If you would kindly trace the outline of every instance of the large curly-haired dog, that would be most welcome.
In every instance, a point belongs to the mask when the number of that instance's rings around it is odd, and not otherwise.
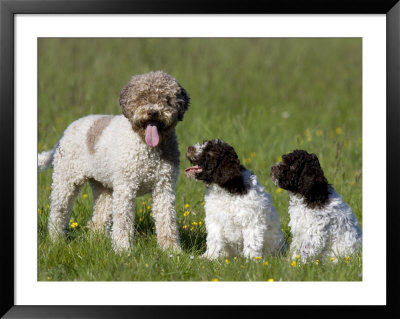
[[[214,259],[220,256],[233,256],[240,255],[250,258],[267,254],[275,254],[283,251],[286,245],[280,226],[279,216],[272,204],[270,195],[266,193],[254,174],[241,165],[235,150],[228,144],[220,140],[205,141],[203,145],[197,144],[189,147],[186,155],[193,166],[185,170],[186,175],[190,178],[205,182],[207,187],[205,197],[205,222],[207,233],[207,248],[204,257]]]
[[[290,249],[294,260],[298,254],[304,263],[311,258],[341,257],[353,254],[362,244],[362,235],[357,220],[351,208],[341,198],[327,181],[316,154],[310,154],[303,150],[296,150],[291,153],[281,156],[283,161],[271,167],[271,177],[274,184],[288,191],[290,196],[289,209],[290,220],[289,224],[293,237]]]
[[[42,170],[54,164],[49,225],[49,232],[52,239],[63,234],[68,223],[68,216],[74,199],[85,181],[89,181],[93,192],[93,215],[88,225],[93,229],[103,229],[112,225],[111,234],[113,248],[118,252],[132,247],[134,227],[134,203],[136,197],[148,193],[152,195],[152,209],[155,222],[158,243],[161,248],[179,248],[179,242],[175,210],[175,187],[179,171],[179,152],[175,129],[177,122],[182,120],[189,104],[189,97],[186,91],[172,76],[160,71],[133,76],[121,91],[119,101],[123,115],[90,115],[77,120],[68,126],[52,151],[39,153],[38,166]]]

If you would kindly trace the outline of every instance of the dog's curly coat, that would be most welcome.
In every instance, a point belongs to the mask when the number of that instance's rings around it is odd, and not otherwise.
[[[74,200],[84,182],[89,181],[93,191],[93,215],[87,226],[98,231],[112,226],[111,233],[113,248],[118,252],[132,247],[134,224],[134,204],[136,196],[152,193],[152,208],[158,242],[162,248],[179,248],[179,238],[177,229],[175,209],[175,187],[179,171],[179,152],[175,129],[177,122],[182,120],[190,99],[184,88],[171,76],[160,71],[133,76],[129,82],[121,91],[119,100],[123,115],[91,115],[81,118],[69,125],[52,151],[39,153],[38,166],[41,171],[54,164],[49,225],[49,231],[52,239],[64,234],[68,221],[68,215]]]
[[[290,248],[293,260],[297,255],[301,257],[302,262],[307,262],[310,258],[341,257],[352,254],[361,246],[362,236],[357,220],[352,210],[341,198],[327,181],[316,154],[310,154],[303,150],[296,150],[291,153],[282,156],[282,162],[271,167],[271,177],[274,184],[288,191],[290,196],[289,209],[290,220],[289,224],[293,236]]]
[[[207,258],[212,259],[222,256],[233,256],[240,255],[250,258],[258,256],[274,254],[285,251],[286,243],[280,227],[279,215],[273,206],[270,195],[266,193],[254,174],[241,165],[235,150],[229,144],[217,139],[210,141],[205,141],[203,145],[196,144],[188,148],[187,157],[194,166],[185,169],[187,177],[205,182],[207,186],[205,198],[205,221],[207,232],[207,250],[203,256]]]

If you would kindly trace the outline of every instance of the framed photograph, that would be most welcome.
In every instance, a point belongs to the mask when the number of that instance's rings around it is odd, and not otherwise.
[[[370,311],[389,316],[399,312],[394,302],[393,262],[395,213],[394,193],[399,153],[397,145],[399,110],[399,4],[394,1],[353,1],[342,7],[331,1],[316,6],[313,2],[224,6],[206,3],[186,5],[178,1],[90,1],[63,1],[41,2],[1,1],[1,141],[4,151],[2,176],[7,185],[4,194],[3,264],[1,313],[5,318],[34,317],[116,317],[185,315],[189,310],[200,314],[240,311],[246,313],[269,311],[303,315],[311,310],[326,311],[326,305],[340,315]]]

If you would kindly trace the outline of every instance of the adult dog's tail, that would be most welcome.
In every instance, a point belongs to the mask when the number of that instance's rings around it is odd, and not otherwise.
[[[38,167],[39,171],[43,171],[50,167],[52,163],[54,155],[54,153],[55,147],[53,150],[49,151],[45,151],[38,154]]]

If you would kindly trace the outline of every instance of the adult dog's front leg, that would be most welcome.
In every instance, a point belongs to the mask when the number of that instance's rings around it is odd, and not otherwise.
[[[158,181],[154,188],[152,196],[153,198],[152,209],[155,222],[158,244],[163,249],[171,248],[176,250],[180,250],[179,243],[180,245],[179,235],[177,226],[175,204],[175,181],[166,179]]]
[[[113,224],[112,229],[111,235],[113,248],[116,252],[120,252],[128,249],[132,247],[133,243],[134,227],[134,205],[136,194],[136,190],[134,190],[130,187],[126,185],[114,188],[113,192],[112,213]]]

